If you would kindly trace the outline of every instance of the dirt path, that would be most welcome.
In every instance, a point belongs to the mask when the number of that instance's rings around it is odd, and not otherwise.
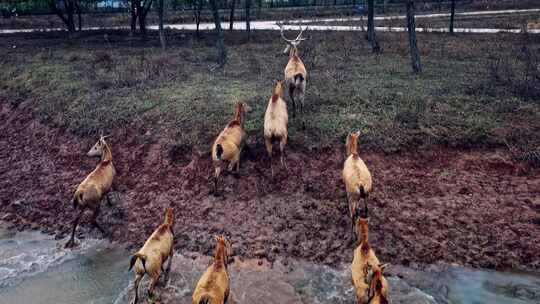
[[[279,172],[275,182],[271,181],[262,146],[255,145],[250,159],[243,161],[239,179],[227,174],[221,183],[225,198],[215,198],[209,194],[212,185],[209,155],[196,152],[166,151],[167,140],[149,132],[140,134],[132,129],[112,131],[111,141],[115,163],[120,173],[121,190],[113,208],[104,205],[103,214],[97,219],[111,231],[111,239],[139,247],[161,219],[164,208],[170,204],[176,208],[177,220],[175,229],[177,251],[210,254],[213,248],[213,234],[224,233],[232,239],[236,254],[245,257],[264,257],[273,261],[277,256],[298,258],[330,264],[350,261],[352,252],[344,192],[340,177],[343,158],[341,146],[337,150],[309,151],[301,147],[292,147],[288,155],[289,172]],[[407,265],[444,262],[486,267],[540,268],[540,173],[532,171],[526,173],[511,162],[504,151],[472,151],[430,150],[391,155],[361,153],[374,174],[375,188],[371,211],[371,240],[382,261]],[[0,209],[0,219],[11,222],[18,229],[41,229],[65,237],[70,228],[74,213],[69,201],[75,187],[95,165],[96,160],[84,156],[96,138],[80,139],[62,130],[46,127],[33,118],[24,102],[15,110],[2,101],[0,115]],[[78,235],[102,236],[96,231],[89,231],[88,214]]]

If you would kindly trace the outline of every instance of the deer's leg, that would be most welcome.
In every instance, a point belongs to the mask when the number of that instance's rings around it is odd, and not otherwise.
[[[235,176],[238,176],[239,171],[240,155],[241,151],[238,151],[238,152],[231,160],[229,164],[228,169],[229,171],[235,174]],[[236,167],[236,171],[235,169]]]
[[[240,160],[242,152],[242,149],[240,149],[239,153],[238,151],[238,156],[236,160],[236,173],[239,174],[240,166]]]
[[[296,116],[296,105],[294,97],[294,91],[295,89],[293,85],[292,85],[290,86],[289,87],[289,97],[290,97],[293,109],[293,118],[297,117]]]
[[[273,178],[274,174],[272,162],[272,151],[273,147],[272,144],[272,139],[268,137],[265,137],[265,144],[269,160],[270,163],[271,175]]]
[[[348,192],[347,197],[348,203],[350,216],[351,220],[351,243],[354,244],[356,240],[355,227],[355,220],[354,216],[355,210],[354,202],[354,198],[351,197],[349,193]]]
[[[365,205],[364,210],[364,214],[365,212],[364,216],[367,218],[369,217],[368,212],[368,203],[369,195],[366,193],[364,200]]]
[[[155,287],[159,279],[160,275],[160,273],[158,273],[157,276],[153,277],[151,277],[151,280],[150,285],[148,291],[148,297],[153,300],[155,295],[154,290],[155,292]],[[161,272],[160,270],[159,272]]]
[[[281,139],[280,144],[280,159],[282,167],[283,167],[287,170],[288,170],[284,157],[285,157],[284,153],[284,149],[287,141],[287,138],[285,136]]]
[[[93,214],[92,217],[91,222],[99,231],[105,235],[107,234],[106,230],[97,222],[97,216],[99,215],[100,211],[100,206],[98,205],[95,209]]]
[[[299,90],[300,94],[300,101],[301,111],[303,114],[303,109],[305,97],[306,81],[304,80],[301,84]]]
[[[109,191],[106,195],[106,199],[108,206],[112,207],[111,199],[110,197],[110,193]]]
[[[137,273],[134,283],[135,298],[134,299],[131,303],[132,304],[136,304],[138,301],[138,289],[143,276],[138,274]]]
[[[220,175],[221,169],[221,164],[219,163],[218,162],[215,166],[214,183],[214,193],[217,194],[218,192],[218,179]]]
[[[171,268],[172,260],[174,253],[174,251],[172,247],[171,248],[168,259],[168,263],[167,267],[165,271],[165,285],[166,285],[169,278],[169,276]]]
[[[71,235],[70,240],[66,243],[65,247],[68,248],[74,247],[75,246],[75,242],[74,237],[77,225],[78,225],[81,218],[84,212],[85,208],[86,207],[82,207],[79,213],[76,217],[73,222],[73,226]]]

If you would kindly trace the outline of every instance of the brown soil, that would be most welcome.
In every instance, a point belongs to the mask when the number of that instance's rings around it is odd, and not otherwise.
[[[270,178],[267,160],[261,143],[251,143],[252,151],[244,156],[239,178],[226,173],[220,185],[225,197],[210,196],[212,169],[208,154],[182,147],[170,148],[168,140],[150,131],[138,133],[142,128],[134,126],[128,129],[112,131],[111,141],[121,187],[113,207],[105,205],[98,220],[109,228],[110,239],[134,246],[140,246],[161,220],[164,208],[170,204],[176,208],[176,250],[211,254],[214,245],[212,234],[224,233],[231,238],[236,256],[275,259],[279,256],[299,258],[327,264],[350,261],[352,257],[345,195],[341,179],[343,149],[313,150],[297,146],[289,147],[288,159],[289,171],[280,170],[274,182]],[[371,241],[381,261],[407,265],[444,262],[491,268],[540,268],[540,172],[514,164],[504,150],[441,150],[413,151],[389,155],[367,152],[361,153],[374,175],[374,193],[371,202]],[[80,139],[62,130],[47,127],[34,118],[26,101],[15,110],[6,102],[1,102],[0,123],[2,132],[0,136],[0,220],[9,221],[17,229],[39,229],[65,237],[70,229],[74,213],[69,201],[76,186],[95,165],[96,161],[84,156],[96,138]],[[87,215],[78,233],[80,237],[101,237],[100,232],[91,229]]]

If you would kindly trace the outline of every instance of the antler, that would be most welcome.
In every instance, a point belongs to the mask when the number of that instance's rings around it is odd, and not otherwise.
[[[308,39],[306,38],[301,38],[301,36],[303,32],[305,29],[300,26],[300,30],[301,30],[297,37],[296,37],[295,41],[302,41]]]
[[[284,34],[284,30],[283,25],[282,23],[276,23],[279,27],[280,28],[280,32],[282,39],[292,44],[302,41],[306,40],[308,38],[301,38],[301,36],[304,30],[304,27],[303,29],[301,25],[300,28],[301,31],[295,39],[287,39]]]

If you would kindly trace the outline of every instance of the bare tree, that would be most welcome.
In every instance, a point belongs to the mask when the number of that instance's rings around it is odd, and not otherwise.
[[[146,17],[152,5],[153,0],[131,0],[131,35],[136,34],[136,25],[138,19],[139,26],[139,30],[142,37],[144,40],[146,37]]]
[[[165,38],[163,22],[164,22],[164,0],[158,0],[158,4],[159,24],[159,33],[160,43],[163,50],[165,50],[166,46],[166,42]]]
[[[130,12],[131,16],[130,31],[130,36],[132,36],[136,34],[136,29],[137,13],[136,2],[134,1],[130,1]]]
[[[204,0],[188,0],[188,3],[191,4],[195,20],[196,26],[196,34],[197,38],[200,38],[199,27],[201,20],[201,14],[204,4]]]
[[[373,52],[377,53],[381,50],[380,49],[378,42],[376,38],[374,20],[374,0],[368,0],[368,33],[367,37],[369,42],[371,43],[372,49]]]
[[[452,0],[451,2],[451,6],[450,21],[449,31],[452,35],[454,32],[454,25],[455,7],[455,0]]]
[[[79,2],[77,1],[73,1],[76,13],[77,13],[78,17],[78,28],[79,32],[82,31],[82,13]]]
[[[230,22],[229,29],[231,31],[233,30],[234,20],[234,15],[236,3],[236,0],[231,0],[230,16],[229,19]]]
[[[210,7],[213,15],[217,37],[217,41],[216,45],[218,50],[218,64],[221,68],[225,65],[227,58],[227,54],[224,43],[224,36],[223,31],[221,27],[221,21],[217,5],[216,0],[209,0]]]
[[[47,3],[52,11],[63,21],[67,28],[70,39],[76,31],[76,27],[74,15],[76,11],[78,15],[79,25],[78,27],[80,32],[82,29],[82,25],[81,10],[79,4],[76,0],[66,0],[62,1],[63,3],[63,8],[56,5],[58,4],[56,0],[47,0]]]
[[[248,40],[250,40],[250,13],[251,1],[253,0],[245,0],[245,5],[246,23],[246,28]]]
[[[409,37],[410,50],[412,67],[414,73],[421,73],[421,65],[419,51],[417,45],[416,33],[415,24],[415,4],[414,0],[407,0],[406,4],[407,10],[407,25]]]

